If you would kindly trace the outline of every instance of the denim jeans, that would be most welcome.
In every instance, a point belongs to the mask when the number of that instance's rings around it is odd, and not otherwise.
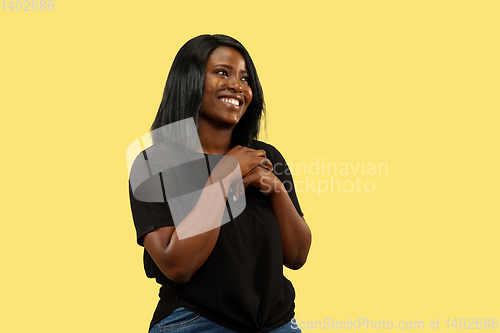
[[[182,307],[179,307],[172,312],[153,327],[149,332],[150,333],[178,332],[183,333],[236,333],[236,332],[225,327],[221,326]],[[302,332],[297,328],[292,328],[292,323],[290,322],[269,332],[270,333],[295,333]]]

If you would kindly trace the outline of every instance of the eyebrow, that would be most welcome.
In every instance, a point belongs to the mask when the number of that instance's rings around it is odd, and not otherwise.
[[[216,64],[218,65],[214,65],[214,67],[221,66],[227,68],[231,70],[233,70],[233,67],[225,64]],[[243,73],[247,74],[249,73],[245,70],[241,70],[240,72]]]

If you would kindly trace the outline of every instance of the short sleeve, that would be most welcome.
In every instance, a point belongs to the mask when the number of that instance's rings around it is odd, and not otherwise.
[[[131,168],[129,176],[129,194],[132,213],[137,235],[137,243],[142,246],[142,237],[153,230],[167,226],[176,226],[189,213],[196,202],[192,200],[192,193],[198,193],[205,185],[209,176],[204,155],[187,149],[172,142],[164,142],[154,145],[141,152],[136,158]],[[190,194],[189,200],[184,199]]]
[[[291,200],[294,205],[299,216],[304,216],[302,211],[296,194],[295,187],[292,175],[282,154],[273,146],[259,141],[255,141],[254,144],[255,148],[260,149],[266,150],[266,154],[268,159],[272,162],[273,166],[273,172],[281,181],[285,187],[289,195]]]
[[[149,147],[147,156],[144,150],[139,154],[132,165],[129,176],[129,193],[131,209],[137,236],[137,243],[143,247],[142,237],[148,233],[156,229],[167,226],[175,226],[174,221],[168,204],[165,199],[165,190],[173,190],[175,187],[175,182],[169,173],[164,174],[162,179],[159,172],[153,175],[151,170],[163,170],[161,161],[156,157],[165,155],[160,145]]]
[[[142,246],[142,237],[148,233],[156,229],[167,226],[175,226],[175,225],[167,202],[147,202],[141,201],[135,198],[132,191],[132,188],[129,181],[129,192],[131,209],[136,230],[137,240],[138,244]]]

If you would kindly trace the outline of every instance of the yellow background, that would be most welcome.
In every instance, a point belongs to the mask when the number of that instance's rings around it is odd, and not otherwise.
[[[252,55],[263,85],[268,110],[267,127],[261,138],[277,147],[290,164],[310,163],[388,163],[387,175],[333,175],[334,181],[373,181],[377,188],[371,193],[330,190],[320,195],[304,186],[298,197],[314,238],[307,265],[297,271],[284,270],[297,290],[296,315],[299,321],[365,319],[376,321],[425,321],[440,319],[440,329],[445,330],[445,318],[500,318],[499,220],[499,58],[500,6],[497,1],[287,1],[212,2],[190,1],[55,1],[55,11],[20,12],[0,9],[1,46],[0,59],[0,97],[2,149],[0,332],[146,332],[157,301],[158,286],[146,278],[142,265],[142,249],[135,242],[135,232],[129,207],[125,152],[128,145],[147,131],[158,109],[167,74],[176,52],[188,39],[203,33],[225,33],[241,41]],[[331,181],[332,175],[297,174],[294,181]]]

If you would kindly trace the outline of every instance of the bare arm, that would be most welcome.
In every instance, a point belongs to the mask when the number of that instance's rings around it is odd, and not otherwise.
[[[243,181],[245,186],[250,185],[260,188],[264,192],[270,195],[271,205],[278,221],[280,227],[283,256],[283,262],[286,267],[293,269],[298,269],[305,264],[312,241],[312,237],[311,232],[304,218],[299,215],[289,196],[283,183],[270,171],[261,167],[257,167],[244,177]]]
[[[286,267],[293,269],[298,269],[304,265],[306,261],[312,240],[311,232],[304,218],[299,215],[283,185],[283,190],[270,195],[271,203],[274,212],[278,220],[280,228],[283,251],[283,260]]]
[[[226,154],[238,160],[240,168],[234,169],[234,163],[224,157],[214,169],[195,206],[179,225],[177,228],[170,226],[157,229],[145,235],[143,241],[144,246],[160,270],[172,281],[183,283],[187,282],[191,277],[203,264],[208,258],[216,244],[219,234],[221,223],[225,208],[228,191],[232,183],[257,165],[263,164],[270,166],[270,162],[265,157],[265,152],[238,146]],[[219,182],[223,184],[224,191],[222,196]]]
[[[176,282],[183,283],[187,282],[191,277],[207,259],[216,244],[225,207],[225,199],[221,197],[221,188],[218,183],[204,188],[196,205],[193,209],[180,224],[178,228],[171,226],[157,229],[145,235],[143,240],[144,246],[155,262],[160,269],[167,277]],[[194,236],[186,237],[186,232],[190,233]],[[199,221],[204,221],[203,226]],[[230,184],[224,187],[228,189]],[[208,231],[202,233],[203,229]],[[225,195],[227,198],[227,191]]]

